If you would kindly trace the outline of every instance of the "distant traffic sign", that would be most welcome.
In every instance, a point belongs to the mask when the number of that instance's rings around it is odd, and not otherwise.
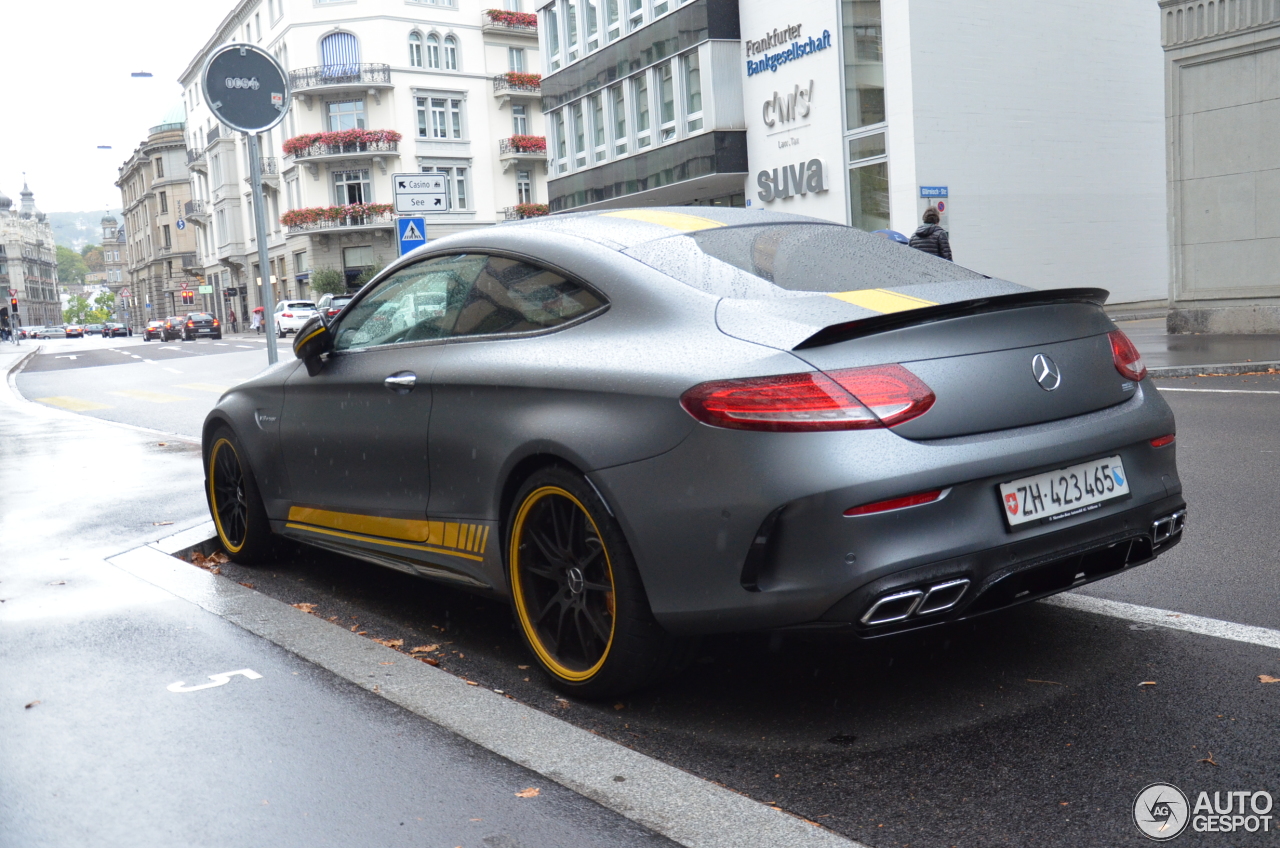
[[[119,296],[123,298],[127,298],[131,297],[131,291],[127,288],[122,288],[119,293]]]
[[[437,213],[449,211],[447,176],[443,174],[408,173],[393,175],[394,208],[397,213]]]
[[[425,219],[421,217],[397,218],[397,225],[399,248],[399,254],[403,255],[416,248],[426,243],[426,234]]]
[[[178,230],[183,230],[186,228],[186,224],[185,219],[179,218],[176,222],[176,226]]]
[[[200,294],[213,294],[213,285],[201,285],[197,288]]]
[[[233,129],[248,133],[264,132],[280,122],[288,110],[289,88],[286,74],[272,55],[258,47],[243,43],[231,43],[217,50],[205,65],[202,75],[206,100],[215,117]]]

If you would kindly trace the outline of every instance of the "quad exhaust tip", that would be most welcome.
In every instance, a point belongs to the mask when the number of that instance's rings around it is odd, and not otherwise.
[[[914,616],[930,615],[945,612],[954,608],[964,595],[971,582],[968,578],[960,578],[937,584],[930,587],[892,593],[876,600],[860,620],[863,625],[873,626],[899,622]]]
[[[1151,532],[1153,544],[1160,545],[1182,532],[1186,524],[1187,510],[1184,508],[1153,522]]]

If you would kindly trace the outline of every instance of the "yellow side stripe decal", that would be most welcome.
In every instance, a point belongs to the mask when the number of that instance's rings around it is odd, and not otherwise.
[[[435,548],[459,548],[484,554],[486,546],[488,526],[483,525],[432,520],[401,519],[333,511],[309,507],[292,506],[287,520],[298,529],[314,529],[318,527],[350,533],[360,537],[379,537],[429,545]]]
[[[646,209],[634,209],[603,213],[605,217],[625,218],[658,225],[685,232],[689,232],[725,226],[724,224],[700,216]]]
[[[371,542],[379,545],[409,549],[461,557],[476,561],[483,561],[483,556],[476,555],[453,550],[449,550],[427,545],[393,541],[385,539],[329,530],[317,527],[289,522],[287,528],[359,541]]]
[[[912,310],[935,305],[935,302],[909,296],[882,289],[871,289],[829,294],[829,296],[875,312],[886,314]]]

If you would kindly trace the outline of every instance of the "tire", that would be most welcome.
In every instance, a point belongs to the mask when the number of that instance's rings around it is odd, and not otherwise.
[[[557,466],[536,472],[520,487],[505,529],[508,577],[517,626],[534,657],[555,688],[583,699],[608,699],[649,685],[677,666],[681,643],[661,628],[652,614],[636,564],[617,521],[610,515],[593,487],[579,474]]]
[[[246,454],[232,431],[223,425],[214,431],[206,461],[206,494],[219,542],[232,561],[248,565],[259,564],[270,559],[277,548],[256,482],[245,458]]]

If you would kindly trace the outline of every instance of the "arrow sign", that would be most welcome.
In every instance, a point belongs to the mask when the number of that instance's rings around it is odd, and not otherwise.
[[[449,212],[448,176],[444,174],[415,173],[393,175],[394,208],[397,213],[420,214],[426,212]]]

